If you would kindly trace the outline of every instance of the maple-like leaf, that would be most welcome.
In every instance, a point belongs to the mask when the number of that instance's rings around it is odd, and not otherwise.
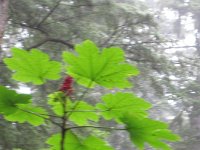
[[[75,54],[68,52],[64,52],[63,54],[63,58],[66,63],[67,63],[67,74],[68,74],[74,78],[75,78],[78,83],[84,86],[88,87],[92,87],[97,84],[108,88],[112,88],[116,87],[121,88],[130,87],[131,85],[127,79],[129,76],[133,75],[137,75],[139,72],[136,67],[124,62],[124,51],[117,47],[105,48],[101,51],[98,49],[94,43],[88,40],[78,45],[76,45],[75,49],[77,54]]]
[[[133,94],[131,93],[127,93],[117,92],[119,93],[111,94],[107,94],[102,97],[102,99],[103,103],[98,103],[97,105],[97,109],[99,109],[104,118],[108,120],[113,119],[117,119],[123,116],[125,113],[130,112],[135,114],[135,116],[139,117],[143,117],[147,115],[146,109],[147,111],[151,106],[151,104],[141,98],[139,98]]]
[[[121,120],[126,126],[127,130],[129,133],[132,141],[140,150],[144,150],[145,144],[146,143],[150,144],[153,147],[157,149],[167,150],[171,150],[171,147],[163,141],[176,141],[180,140],[180,137],[172,132],[172,131],[168,129],[168,125],[166,123],[154,120],[147,118],[139,118],[129,113],[126,113],[121,119]]]
[[[31,82],[34,84],[43,84],[47,79],[52,80],[56,80],[60,78],[61,67],[61,63],[60,63],[56,61],[51,61],[49,60],[49,56],[41,51],[36,49],[33,49],[30,51],[23,50],[23,49],[14,48],[11,50],[13,55],[12,58],[5,58],[4,61],[8,68],[12,70],[14,73],[12,77],[16,80],[18,81],[25,82]]]

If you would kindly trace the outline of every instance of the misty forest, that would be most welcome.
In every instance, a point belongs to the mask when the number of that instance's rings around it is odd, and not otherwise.
[[[200,150],[200,36],[200,0],[0,0],[0,150]]]

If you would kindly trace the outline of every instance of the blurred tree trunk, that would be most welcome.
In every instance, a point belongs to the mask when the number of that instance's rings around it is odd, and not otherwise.
[[[4,33],[8,18],[8,6],[9,0],[0,0],[0,47],[1,49],[2,41]]]

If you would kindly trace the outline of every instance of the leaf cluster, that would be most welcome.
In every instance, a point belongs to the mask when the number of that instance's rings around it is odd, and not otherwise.
[[[123,130],[129,133],[131,141],[140,149],[144,149],[146,143],[157,149],[170,150],[170,146],[164,142],[167,141],[176,141],[180,139],[177,135],[173,134],[168,128],[166,123],[150,119],[147,111],[151,108],[151,104],[143,99],[138,97],[132,93],[123,92],[119,92],[103,95],[97,104],[93,105],[87,102],[84,98],[85,93],[90,89],[96,86],[100,86],[111,89],[116,88],[127,88],[131,86],[128,77],[139,74],[139,72],[137,68],[125,62],[125,59],[123,50],[117,47],[105,48],[101,50],[91,41],[88,40],[75,46],[75,53],[65,52],[63,54],[64,68],[65,68],[64,72],[69,75],[79,84],[86,87],[86,91],[79,97],[67,94],[63,91],[57,91],[49,95],[47,104],[51,106],[52,112],[48,112],[43,108],[33,105],[31,99],[30,95],[16,93],[15,91],[2,86],[0,88],[0,114],[3,114],[5,119],[10,121],[22,123],[27,122],[35,126],[47,123],[49,121],[61,128],[61,133],[53,134],[46,142],[51,146],[50,149],[55,150],[112,150],[113,148],[103,139],[94,135],[83,137],[76,132],[77,128],[105,129],[110,131],[115,130]],[[4,61],[8,67],[13,71],[13,79],[23,82],[30,82],[36,85],[43,84],[49,80],[56,80],[60,78],[61,68],[61,62],[53,61],[50,60],[48,55],[39,50],[34,49],[30,51],[15,48],[12,50],[13,56],[10,58],[5,58]],[[98,121],[101,119],[115,121],[116,127],[112,126],[98,126]],[[122,125],[123,128],[117,128],[117,123],[118,124]]]

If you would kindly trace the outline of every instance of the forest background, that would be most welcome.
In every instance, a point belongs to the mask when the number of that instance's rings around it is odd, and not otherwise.
[[[10,48],[15,47],[21,47],[25,49],[38,48],[49,54],[54,60],[60,60],[60,52],[67,50],[72,51],[75,44],[79,43],[87,39],[91,39],[100,47],[119,46],[125,50],[127,60],[138,67],[140,71],[140,75],[132,79],[134,87],[128,91],[133,91],[139,96],[151,102],[154,106],[151,110],[151,117],[168,122],[174,131],[182,136],[183,141],[172,145],[175,150],[199,150],[200,142],[200,87],[198,83],[200,82],[199,66],[200,50],[200,0],[98,0],[28,0],[0,0],[0,85],[8,86],[23,93],[33,93],[35,101],[38,105],[45,106],[45,97],[61,84],[62,79],[58,82],[52,82],[38,87],[27,84],[19,84],[18,82],[11,80],[11,73],[2,61],[2,58],[10,56]],[[26,124],[11,123],[6,121],[0,115],[0,149],[5,150],[21,149],[22,150],[38,150],[46,147],[45,140],[50,134],[47,126],[40,126],[36,128]],[[130,150],[134,149],[128,141],[125,135],[120,132],[114,132],[108,141],[119,150]],[[87,96],[91,99],[95,99],[100,93],[107,93],[105,89],[97,88],[95,92]]]

